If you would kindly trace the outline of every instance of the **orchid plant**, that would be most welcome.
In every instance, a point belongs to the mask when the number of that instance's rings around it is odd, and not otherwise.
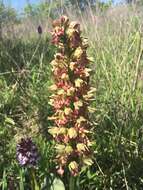
[[[27,137],[28,138],[22,138],[18,144],[17,145],[16,153],[18,162],[21,167],[25,167],[28,168],[29,172],[30,172],[31,184],[31,189],[34,190],[40,190],[39,185],[37,182],[36,177],[36,171],[35,169],[38,163],[39,159],[39,155],[37,147],[35,144],[36,143],[33,143],[32,139]]]
[[[66,168],[70,170],[71,176],[76,176],[81,172],[82,168],[93,164],[92,156],[91,125],[89,118],[89,113],[91,110],[90,105],[90,101],[93,96],[94,88],[90,87],[90,74],[91,70],[89,67],[90,63],[90,59],[87,55],[88,41],[81,36],[81,31],[79,23],[74,21],[70,22],[68,17],[62,16],[61,18],[53,22],[52,39],[52,43],[57,47],[57,51],[55,54],[54,60],[51,62],[53,75],[53,85],[49,87],[52,93],[49,104],[52,105],[54,113],[49,119],[53,120],[54,126],[50,127],[49,132],[52,135],[55,142],[56,155],[57,171],[62,177]]]

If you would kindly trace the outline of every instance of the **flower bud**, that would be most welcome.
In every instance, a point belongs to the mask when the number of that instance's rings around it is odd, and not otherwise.
[[[68,130],[68,134],[71,139],[74,138],[78,137],[77,136],[77,132],[75,128],[73,127],[69,129]]]
[[[74,162],[70,162],[69,166],[69,170],[70,170],[72,175],[75,176],[78,174],[78,166],[77,162],[73,161]]]

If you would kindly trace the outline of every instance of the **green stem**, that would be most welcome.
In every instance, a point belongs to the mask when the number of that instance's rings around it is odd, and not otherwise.
[[[39,186],[36,179],[35,170],[36,169],[32,168],[30,169],[31,173],[31,186],[32,190],[40,190]]]
[[[75,189],[75,185],[76,179],[75,181],[76,178],[72,176],[70,176],[69,189],[70,190],[77,190]]]

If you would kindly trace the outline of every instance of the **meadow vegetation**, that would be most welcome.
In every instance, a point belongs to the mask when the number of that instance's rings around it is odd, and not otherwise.
[[[92,59],[91,67],[92,71],[91,84],[96,90],[95,97],[92,105],[95,109],[95,112],[91,114],[90,119],[92,121],[93,137],[95,144],[93,148],[94,156],[94,164],[85,170],[81,171],[80,175],[76,177],[76,186],[75,190],[118,190],[122,189],[131,190],[139,190],[143,189],[143,88],[143,38],[142,13],[143,7],[137,4],[129,5],[123,5],[99,4],[98,9],[88,2],[84,9],[77,4],[73,7],[65,3],[64,5],[54,3],[47,6],[33,7],[29,4],[25,10],[24,16],[19,17],[13,9],[2,7],[0,10],[1,17],[0,22],[0,190],[31,190],[29,179],[30,174],[28,168],[22,168],[18,163],[16,157],[16,145],[22,137],[31,137],[35,144],[37,145],[40,157],[36,170],[36,176],[37,180],[40,185],[40,190],[51,190],[55,188],[50,187],[56,177],[57,190],[63,189],[63,183],[67,190],[69,189],[69,172],[62,178],[56,173],[54,157],[55,155],[54,144],[51,135],[47,132],[53,123],[47,119],[53,114],[52,107],[48,104],[51,93],[48,88],[52,84],[51,67],[50,63],[53,59],[56,49],[51,43],[51,37],[50,33],[52,20],[63,14],[67,15],[70,19],[78,21],[81,25],[83,31],[82,36],[87,37],[89,43],[88,54]],[[38,33],[37,29],[39,25],[42,27],[42,34]],[[6,16],[2,17],[4,10],[8,10]],[[14,16],[8,19],[11,14]]]

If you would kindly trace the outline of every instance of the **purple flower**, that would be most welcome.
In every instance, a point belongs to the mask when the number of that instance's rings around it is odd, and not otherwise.
[[[39,158],[38,150],[36,146],[32,141],[31,138],[22,138],[20,142],[20,143],[17,144],[17,159],[20,165],[23,166],[36,166],[38,162]]]
[[[37,29],[39,34],[41,35],[42,33],[42,27],[39,25]]]

